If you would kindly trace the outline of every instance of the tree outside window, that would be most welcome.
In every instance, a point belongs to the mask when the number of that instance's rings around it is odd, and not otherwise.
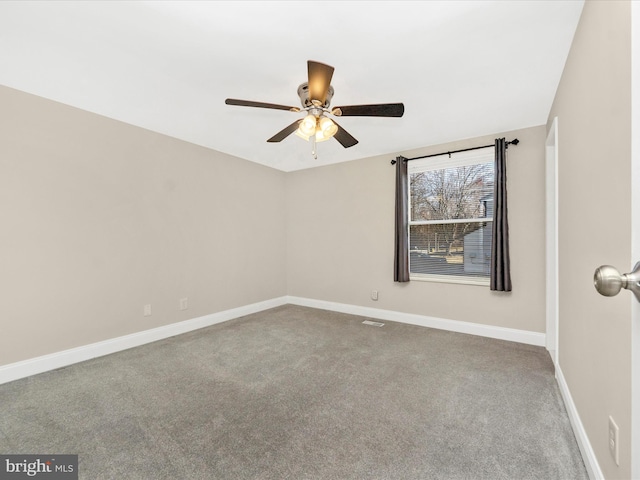
[[[422,164],[410,165],[409,176],[409,219],[410,273],[421,275],[446,275],[488,277],[491,247],[491,224],[493,212],[494,166],[492,148],[490,156],[486,154],[470,159],[452,159],[448,167],[446,161],[434,162],[430,165],[426,158]]]

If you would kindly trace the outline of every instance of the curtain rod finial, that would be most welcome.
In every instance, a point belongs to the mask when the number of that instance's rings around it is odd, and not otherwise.
[[[516,138],[510,142],[508,142],[514,145],[517,145],[521,142]]]

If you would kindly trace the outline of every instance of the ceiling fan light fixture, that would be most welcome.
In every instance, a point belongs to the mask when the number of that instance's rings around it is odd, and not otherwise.
[[[309,141],[310,136],[305,135],[300,132],[300,129],[298,129],[294,132],[295,134],[295,135],[304,140]]]
[[[337,133],[338,129],[337,125],[332,120],[327,117],[321,116],[319,119],[312,115],[309,115],[302,120],[299,127],[295,133],[298,137],[308,141],[314,137],[316,142],[322,142],[330,139]]]
[[[322,130],[318,128],[315,135],[315,141],[318,142],[322,142],[330,139],[333,136],[327,136]]]
[[[297,134],[299,131],[300,135],[298,136],[302,136],[307,138],[315,133],[317,126],[317,119],[313,114],[309,114],[301,121],[298,129]]]
[[[333,137],[336,133],[338,129],[337,125],[329,118],[324,116],[319,119],[318,126],[318,130],[322,135],[324,137],[328,139],[329,138]],[[318,136],[318,133],[315,134]]]

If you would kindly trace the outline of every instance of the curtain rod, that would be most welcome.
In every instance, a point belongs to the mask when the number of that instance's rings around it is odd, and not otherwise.
[[[408,161],[414,160],[433,157],[448,154],[449,156],[454,153],[458,153],[491,147],[495,147],[495,144],[488,145],[450,151],[422,156],[411,158],[407,158],[403,160]],[[506,142],[507,148],[509,144],[518,145],[519,141],[516,137],[516,139]],[[391,160],[391,165],[396,165],[396,159]]]

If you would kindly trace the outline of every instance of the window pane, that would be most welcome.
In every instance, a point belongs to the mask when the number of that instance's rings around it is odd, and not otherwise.
[[[451,223],[446,224],[410,225],[410,252],[409,259],[410,273],[426,274],[488,277],[490,270],[491,242],[491,235],[492,221],[483,222]]]
[[[494,166],[493,162],[462,166],[443,169],[411,173],[409,177],[410,187],[410,221],[461,219],[491,218],[493,214],[493,200]]]

